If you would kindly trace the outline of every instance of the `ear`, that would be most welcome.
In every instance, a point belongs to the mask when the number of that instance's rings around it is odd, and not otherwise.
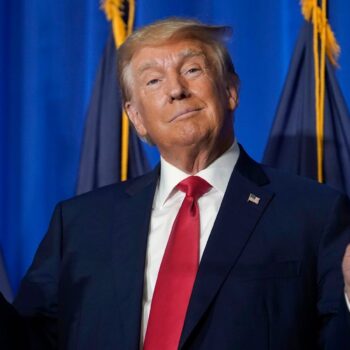
[[[234,111],[236,108],[238,104],[238,96],[237,91],[233,84],[231,84],[227,87],[228,101],[228,107],[230,111]]]
[[[124,105],[125,110],[129,118],[129,119],[133,125],[135,127],[136,131],[141,138],[143,138],[147,136],[147,130],[144,124],[143,118],[142,117],[138,110],[135,106],[131,101],[127,101]]]

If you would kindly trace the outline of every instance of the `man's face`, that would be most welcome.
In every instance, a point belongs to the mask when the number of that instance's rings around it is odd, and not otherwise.
[[[196,41],[188,40],[183,40],[159,46],[141,48],[133,57],[131,61],[131,84],[132,98],[125,105],[127,112],[139,135],[150,139],[159,149],[162,155],[177,147],[200,147],[214,143],[227,142],[227,137],[233,138],[232,131],[232,112],[236,106],[236,90],[232,87],[227,87],[216,74],[205,46]]]

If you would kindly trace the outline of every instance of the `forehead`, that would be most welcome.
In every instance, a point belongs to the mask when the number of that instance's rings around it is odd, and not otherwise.
[[[199,57],[207,59],[207,47],[202,42],[191,40],[183,40],[175,42],[170,42],[155,46],[145,46],[139,49],[132,58],[131,64],[138,74],[146,70],[155,66],[170,64],[173,62],[177,63],[188,58]]]

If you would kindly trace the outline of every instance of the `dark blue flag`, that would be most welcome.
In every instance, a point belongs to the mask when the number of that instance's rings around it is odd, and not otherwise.
[[[117,70],[116,66],[117,52],[112,34],[107,43],[99,68],[87,116],[80,165],[77,192],[79,194],[99,187],[117,182],[121,180],[121,124],[122,113],[121,102],[117,78]],[[130,128],[129,138],[128,167],[128,177],[131,178],[142,174],[149,170],[149,166],[140,141],[137,136],[134,130]]]
[[[311,23],[306,22],[299,37],[289,70],[265,152],[263,162],[274,167],[283,169],[290,172],[317,180],[317,147],[315,97],[315,78],[313,48],[313,27]],[[336,79],[334,68],[327,57],[325,71],[325,96],[324,119],[324,147],[323,170],[324,182],[334,188],[350,195],[350,116],[344,99]]]
[[[12,301],[13,296],[7,275],[6,271],[2,254],[1,249],[0,250],[0,291],[8,301]]]

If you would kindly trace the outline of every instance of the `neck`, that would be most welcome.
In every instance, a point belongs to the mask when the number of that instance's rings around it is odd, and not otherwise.
[[[227,151],[232,144],[234,140],[233,135],[225,140],[221,140],[219,144],[207,144],[206,142],[205,147],[200,145],[185,147],[178,150],[174,150],[169,154],[161,152],[163,158],[168,162],[179,169],[189,174],[194,175],[207,167],[218,158],[226,151]]]

